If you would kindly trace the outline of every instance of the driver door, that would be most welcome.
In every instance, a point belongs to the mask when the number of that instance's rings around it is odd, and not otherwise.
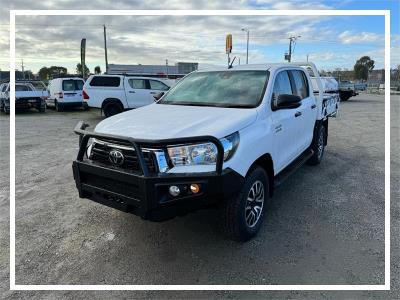
[[[273,88],[272,99],[272,127],[275,155],[274,153],[276,164],[276,171],[279,172],[293,161],[299,154],[299,147],[298,128],[300,124],[299,118],[297,117],[298,113],[298,108],[292,108],[278,109],[274,108],[274,102],[280,95],[285,94],[293,95],[292,86],[288,71],[281,71],[276,76]]]

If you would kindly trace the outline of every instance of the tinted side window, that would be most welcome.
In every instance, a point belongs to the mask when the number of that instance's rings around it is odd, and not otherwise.
[[[306,76],[303,71],[297,70],[292,70],[291,72],[294,84],[293,90],[294,94],[298,96],[302,99],[309,97],[309,89],[308,82]]]
[[[114,87],[118,87],[120,84],[120,77],[102,76],[94,76],[91,81],[90,84],[90,86],[95,86]]]
[[[290,80],[287,71],[282,71],[276,76],[273,91],[273,96],[274,100],[278,99],[279,95],[286,94],[292,95],[292,90]]]
[[[149,80],[150,84],[150,89],[155,90],[160,90],[165,91],[169,89],[169,87],[163,83],[159,81],[153,80]]]

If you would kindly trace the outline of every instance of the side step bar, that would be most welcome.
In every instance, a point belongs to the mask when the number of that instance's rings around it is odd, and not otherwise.
[[[310,157],[315,153],[312,149],[308,149],[305,151],[289,165],[283,170],[280,173],[275,176],[274,181],[274,187],[278,187],[280,185],[291,175],[299,168],[305,163],[307,162]]]

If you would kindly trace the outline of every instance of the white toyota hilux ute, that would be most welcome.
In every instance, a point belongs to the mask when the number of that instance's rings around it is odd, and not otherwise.
[[[126,75],[109,75],[91,75],[87,80],[83,88],[82,97],[85,104],[89,107],[101,109],[106,117],[112,116],[126,110],[137,108],[154,103],[155,99],[154,97],[169,90],[171,84],[171,80],[164,80],[160,78],[138,77]]]
[[[194,72],[188,75],[166,93],[156,103],[111,117],[100,122],[93,131],[86,130],[87,124],[79,122],[74,130],[80,137],[80,146],[77,158],[73,163],[73,173],[80,196],[120,210],[138,215],[145,219],[160,221],[204,207],[218,207],[221,211],[223,228],[232,239],[242,241],[250,239],[258,232],[274,188],[305,162],[313,165],[320,164],[328,138],[328,117],[337,115],[339,100],[338,93],[326,92],[315,65],[311,63],[243,65],[231,68],[218,68]]]

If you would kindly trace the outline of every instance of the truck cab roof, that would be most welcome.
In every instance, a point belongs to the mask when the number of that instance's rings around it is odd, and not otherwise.
[[[266,63],[264,64],[247,64],[232,66],[232,68],[227,68],[226,66],[212,67],[196,71],[199,72],[220,71],[268,71],[266,70],[272,71],[283,68],[301,68],[302,63]],[[309,61],[308,63],[304,63],[304,65],[306,65],[310,64]]]

